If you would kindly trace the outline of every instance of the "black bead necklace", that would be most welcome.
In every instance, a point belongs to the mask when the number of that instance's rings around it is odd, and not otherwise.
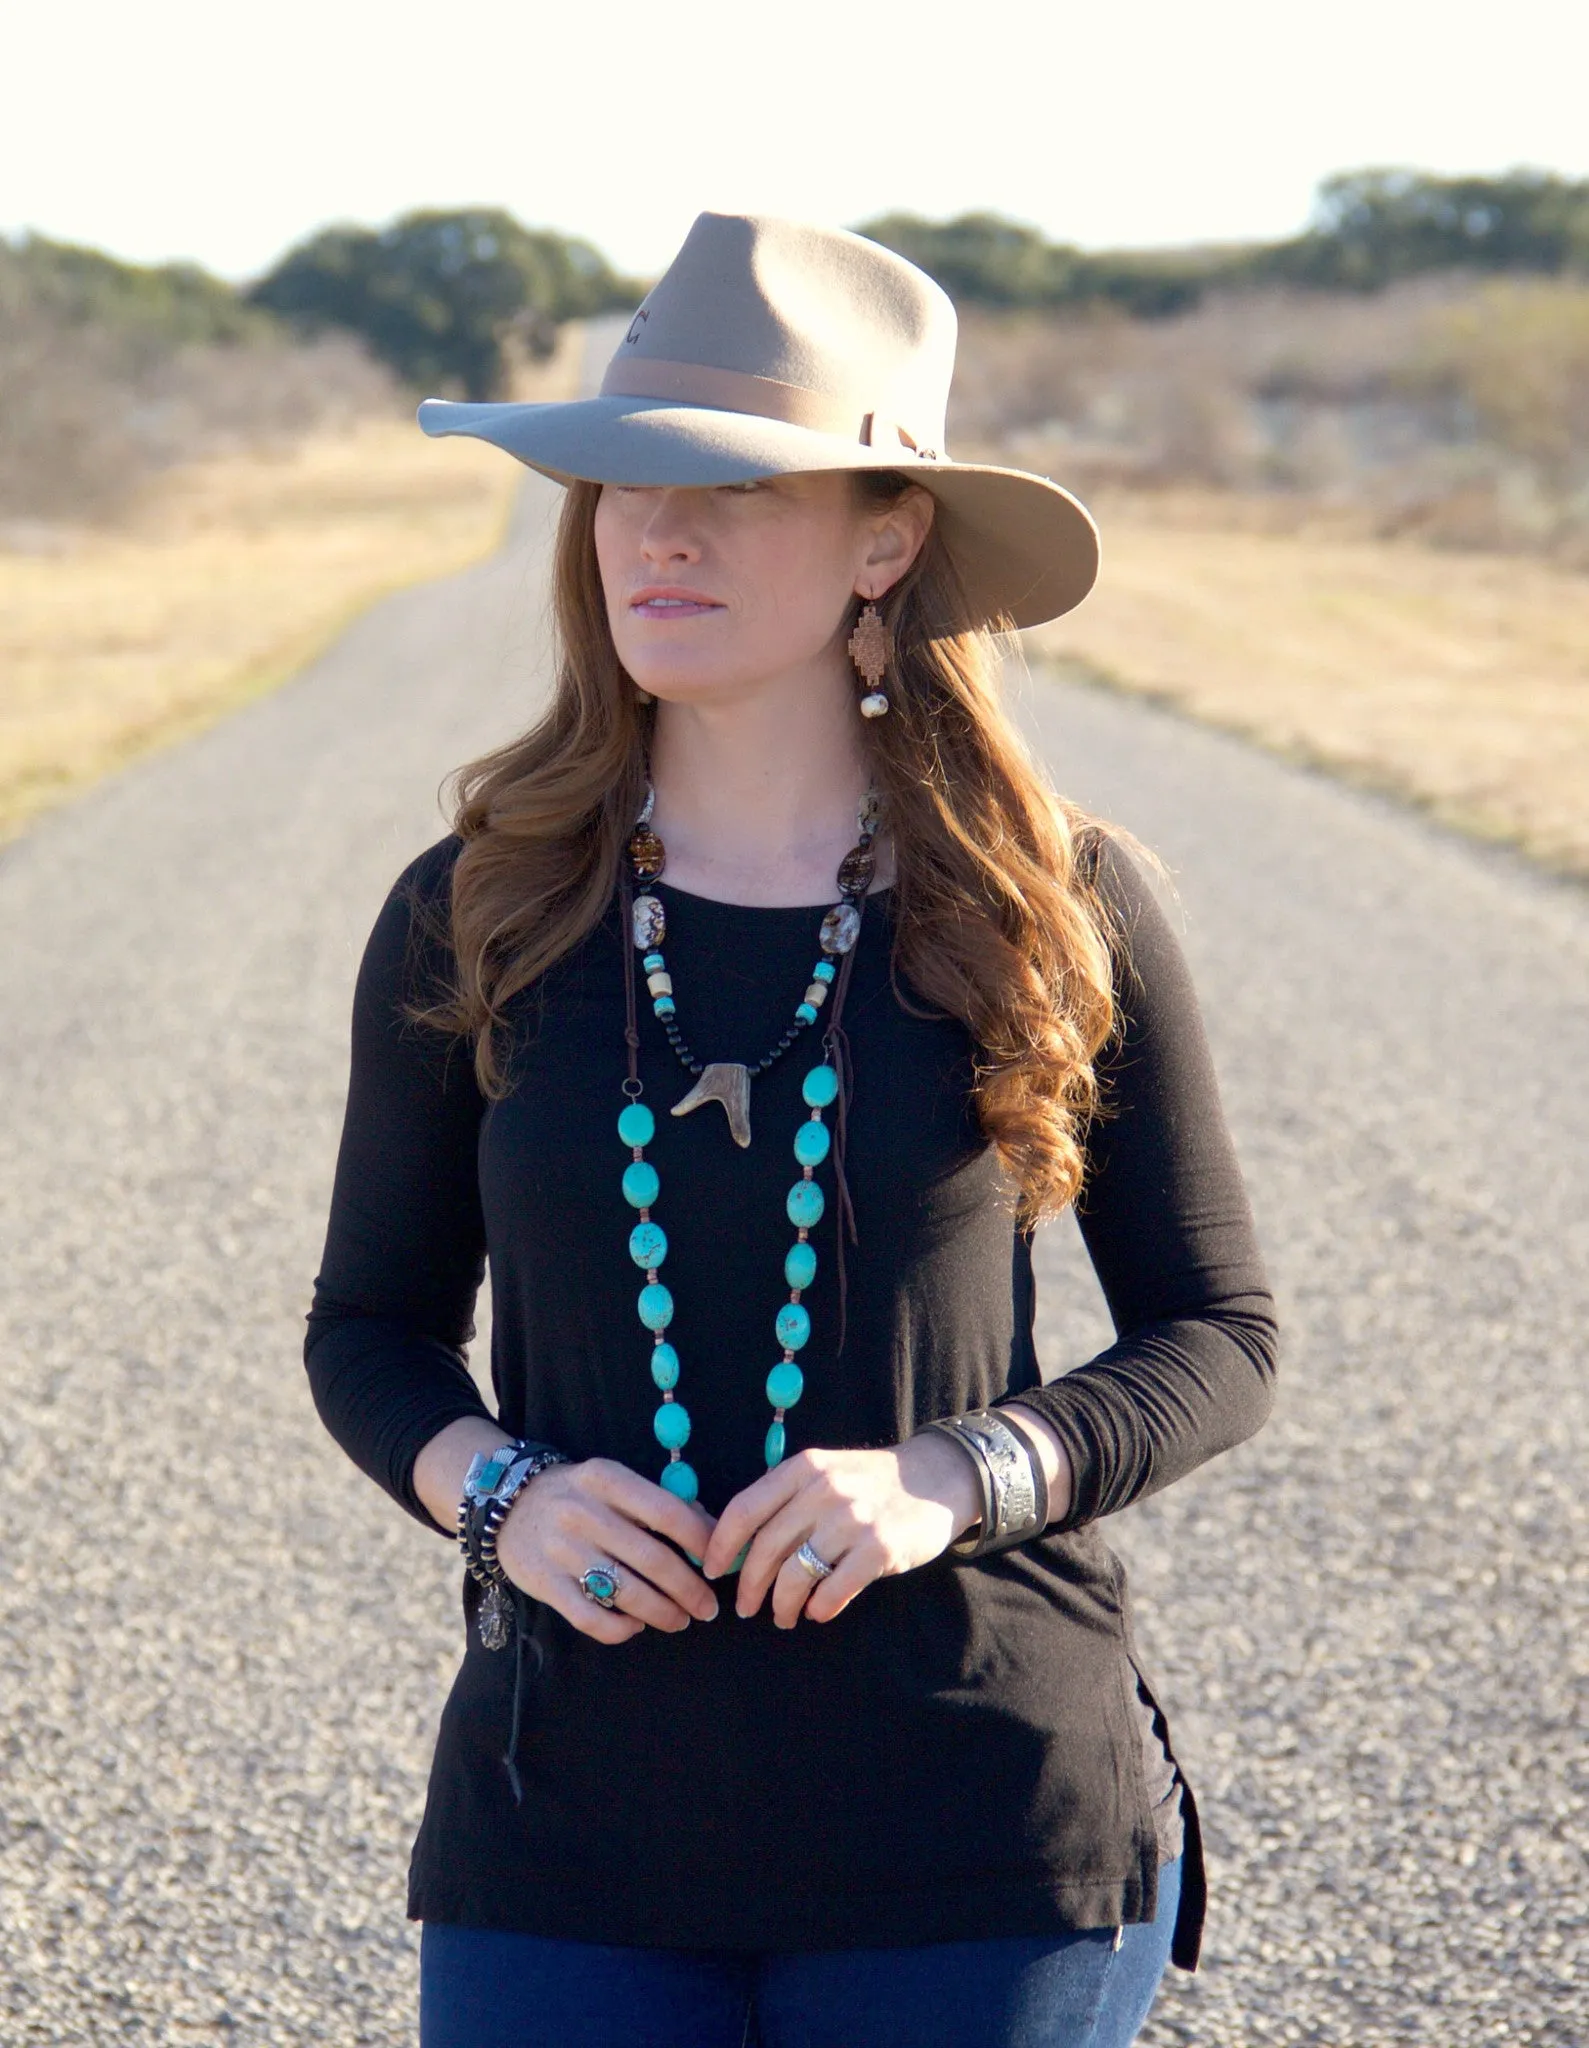
[[[841,860],[836,877],[841,899],[824,914],[818,936],[822,954],[791,1022],[774,1045],[755,1062],[701,1062],[685,1040],[677,1020],[673,983],[661,950],[666,931],[666,912],[660,899],[648,893],[637,894],[632,903],[632,940],[641,952],[653,1008],[680,1063],[697,1084],[673,1111],[684,1115],[708,1100],[723,1103],[736,1143],[750,1144],[749,1107],[750,1080],[771,1069],[817,1021],[837,973],[836,961],[851,951],[860,932],[861,905],[876,872],[873,846],[880,810],[877,792],[869,789],[857,809],[858,842]],[[667,860],[663,841],[651,825],[655,792],[648,783],[644,802],[626,850],[634,883],[644,891],[662,877]]]

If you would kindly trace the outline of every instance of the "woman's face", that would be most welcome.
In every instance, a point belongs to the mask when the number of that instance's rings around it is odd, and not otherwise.
[[[862,506],[848,472],[818,472],[714,487],[603,486],[594,516],[594,539],[612,636],[620,659],[636,684],[658,698],[679,701],[728,700],[782,674],[843,656],[841,636],[856,591],[880,597],[907,569],[930,526],[933,500],[919,486],[892,507]]]

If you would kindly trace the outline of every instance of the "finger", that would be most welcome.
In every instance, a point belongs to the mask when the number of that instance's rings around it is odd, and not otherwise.
[[[813,1586],[803,1606],[803,1614],[808,1621],[820,1623],[832,1620],[869,1585],[882,1575],[881,1552],[863,1539],[837,1560],[832,1573]]]
[[[723,1574],[769,1519],[790,1501],[811,1478],[810,1466],[800,1456],[782,1462],[731,1499],[719,1517],[710,1543],[702,1558],[703,1570],[709,1579]]]
[[[630,1568],[613,1563],[609,1567],[619,1583],[613,1610],[632,1616],[648,1626],[667,1633],[681,1632],[690,1625],[691,1615]]]
[[[704,1620],[716,1618],[719,1608],[718,1596],[699,1574],[669,1545],[615,1511],[602,1510],[597,1519],[597,1540],[608,1547],[615,1561],[632,1568],[687,1615]]]
[[[688,1618],[711,1619],[718,1613],[718,1598],[709,1585],[673,1548],[621,1513],[598,1502],[586,1501],[575,1511],[561,1533],[561,1559],[577,1578],[595,1556],[621,1564],[650,1583],[676,1610],[676,1618],[664,1625],[680,1628]],[[648,1613],[646,1618],[654,1625],[661,1625]]]
[[[762,1525],[754,1537],[740,1573],[735,1603],[740,1616],[754,1615],[785,1562],[813,1532],[816,1503],[802,1492]]]
[[[688,1554],[703,1557],[714,1531],[714,1520],[695,1502],[687,1502],[629,1468],[607,1460],[591,1460],[590,1487],[595,1496],[632,1520],[669,1538]]]
[[[689,1625],[691,1614],[648,1582],[642,1574],[616,1555],[623,1545],[612,1537],[626,1526],[614,1518],[616,1529],[597,1525],[591,1536],[565,1535],[548,1548],[548,1560],[558,1574],[566,1573],[582,1603],[603,1612],[616,1611],[584,1594],[582,1576],[595,1566],[612,1570],[618,1581],[615,1609],[633,1616],[645,1624],[666,1632],[679,1632]]]
[[[774,1621],[780,1628],[794,1628],[812,1596],[825,1581],[816,1580],[799,1561],[795,1553],[785,1559],[772,1581],[770,1605]]]
[[[628,1641],[643,1631],[645,1624],[634,1616],[606,1609],[584,1597],[576,1582],[560,1575],[544,1596],[545,1603],[551,1606],[578,1631],[598,1641],[613,1645]]]

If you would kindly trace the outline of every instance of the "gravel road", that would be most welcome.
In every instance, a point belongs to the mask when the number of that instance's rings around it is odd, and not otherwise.
[[[530,484],[512,545],[494,564],[387,601],[290,687],[46,820],[0,859],[0,1069],[4,1074],[0,1294],[0,1647],[5,1766],[0,1816],[0,2042],[398,2045],[412,2039],[416,1932],[402,1918],[404,1865],[456,1646],[453,1560],[345,1464],[314,1419],[297,1354],[341,1111],[349,988],[363,936],[396,869],[440,830],[434,788],[445,769],[526,721],[541,686],[541,573],[553,492]],[[1506,860],[1139,705],[1045,676],[1024,687],[1025,709],[1062,785],[1129,825],[1169,861],[1288,1328],[1281,1401],[1260,1437],[1117,1522],[1145,1638],[1207,1817],[1214,1895],[1204,1972],[1166,1984],[1150,2042],[1355,2048],[1589,2042],[1583,1760],[1586,1609],[1582,1336],[1589,1291],[1589,902]],[[1055,1370],[1086,1355],[1103,1331],[1096,1294],[1068,1228],[1046,1238],[1042,1342]]]

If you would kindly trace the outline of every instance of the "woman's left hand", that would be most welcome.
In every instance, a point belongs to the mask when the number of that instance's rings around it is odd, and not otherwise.
[[[741,1617],[756,1613],[771,1588],[773,1618],[780,1627],[793,1628],[803,1611],[810,1620],[831,1621],[873,1580],[913,1569],[936,1558],[980,1518],[981,1502],[976,1474],[967,1456],[944,1436],[926,1433],[887,1450],[810,1449],[786,1459],[733,1498],[721,1514],[701,1562],[708,1580],[723,1574],[747,1542],[750,1548],[738,1577],[736,1608]],[[833,1569],[830,1576],[815,1581],[794,1555],[805,1541]]]

